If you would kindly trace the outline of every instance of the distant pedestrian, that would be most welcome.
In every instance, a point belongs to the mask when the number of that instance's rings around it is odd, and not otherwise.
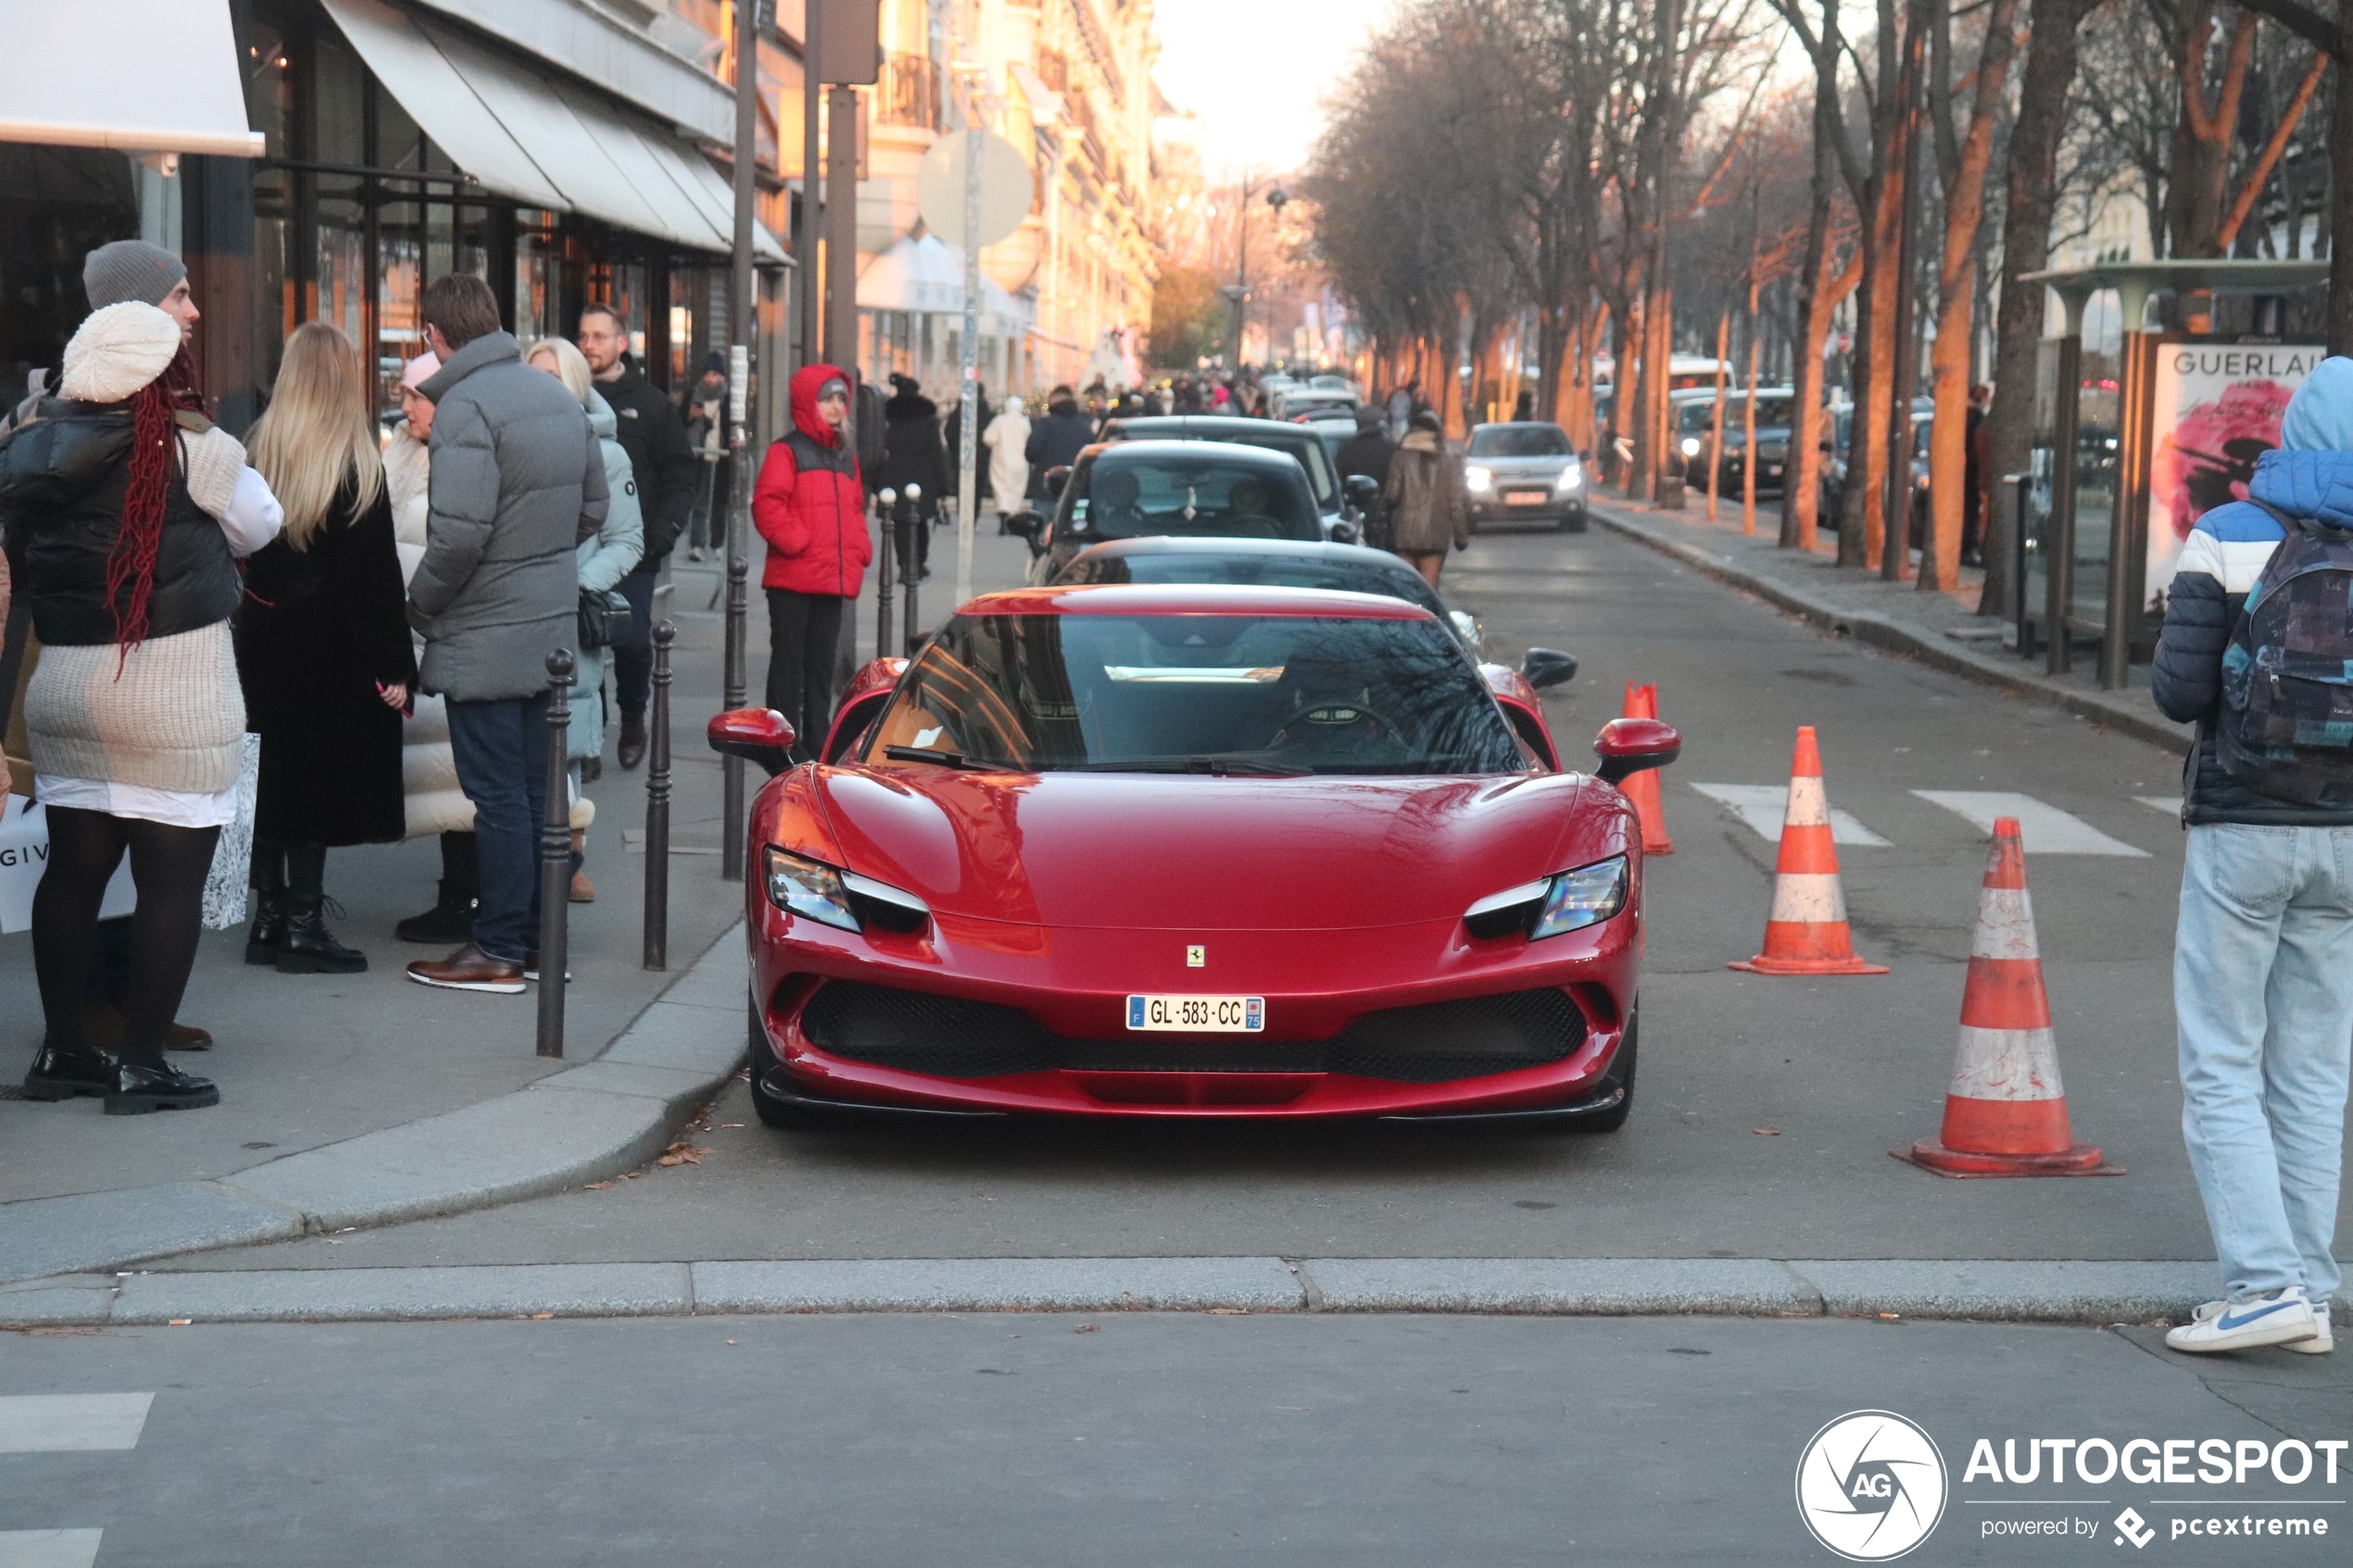
[[[284,530],[251,558],[236,624],[237,655],[250,727],[261,740],[250,883],[257,895],[245,958],[288,973],[356,972],[367,969],[367,956],[338,942],[325,921],[324,869],[329,847],[396,841],[404,835],[401,720],[417,678],[391,506],[359,351],[340,331],[321,321],[299,326],[286,343],[268,410],[251,431],[254,466],[270,483],[284,511]]]
[[[731,458],[726,450],[726,414],[729,388],[724,358],[714,349],[707,358],[702,375],[686,396],[686,434],[698,462],[689,519],[687,559],[698,563],[724,546],[727,508],[732,495]]]
[[[888,378],[894,393],[884,405],[885,453],[882,462],[864,478],[870,490],[893,489],[905,510],[910,485],[918,492],[912,509],[913,526],[903,533],[894,529],[900,581],[911,583],[928,577],[929,533],[950,484],[944,440],[937,405],[923,394],[919,381],[896,372]]]
[[[844,432],[850,398],[849,375],[836,367],[820,363],[805,366],[791,378],[789,395],[793,432],[768,447],[752,500],[752,521],[768,547],[761,580],[770,608],[771,659],[765,686],[766,706],[785,715],[796,731],[795,754],[813,760],[824,742],[836,693],[832,681],[845,606],[856,600],[875,548],[867,528],[860,465]]]
[[[1415,414],[1413,425],[1392,457],[1383,496],[1387,508],[1392,550],[1415,566],[1433,588],[1438,584],[1448,549],[1466,549],[1469,540],[1466,498],[1459,458],[1447,445],[1436,413],[1425,409]]]
[[[1982,566],[1983,524],[1987,502],[1985,463],[1987,434],[1985,424],[1994,389],[1981,383],[1970,389],[1965,420],[1966,458],[1964,483],[1964,515],[1961,546],[1962,565]]]
[[[639,560],[643,541],[641,514],[630,458],[615,438],[618,419],[596,388],[586,360],[575,345],[559,337],[536,341],[526,353],[526,363],[555,376],[584,407],[606,479],[609,503],[597,536],[581,542],[575,550],[583,608],[580,630],[591,622],[591,596],[610,593]],[[585,834],[595,819],[595,803],[586,793],[591,763],[601,757],[605,739],[604,690],[608,646],[583,636],[574,644],[575,674],[567,739],[568,772],[573,792],[570,902],[593,903],[596,890],[585,872]]]
[[[1517,393],[1511,419],[1512,422],[1531,422],[1535,420],[1534,408],[1534,393],[1532,389],[1523,388]]]
[[[1420,401],[1417,382],[1409,382],[1390,391],[1385,406],[1388,426],[1391,443],[1402,443],[1411,427],[1412,416]]]
[[[1034,501],[1045,499],[1044,476],[1052,470],[1074,465],[1082,450],[1094,440],[1094,427],[1068,385],[1061,384],[1051,390],[1045,416],[1034,422],[1024,454],[1030,470],[1029,494]]]
[[[400,941],[444,947],[468,940],[479,895],[479,871],[472,807],[459,781],[444,697],[411,688],[409,711],[401,722],[405,831],[409,837],[436,836],[442,868],[433,908],[397,922],[394,934]],[[404,588],[410,583],[426,550],[430,505],[430,441],[434,408],[419,388],[441,368],[439,358],[429,350],[410,360],[403,370],[400,386],[403,419],[385,444],[384,461]]]
[[[1374,481],[1383,493],[1368,505],[1364,521],[1364,543],[1383,549],[1391,548],[1389,513],[1385,496],[1394,452],[1378,408],[1362,406],[1355,411],[1356,432],[1335,454],[1335,465],[1343,480],[1359,474]]]
[[[1010,512],[1022,508],[1028,492],[1030,470],[1026,453],[1032,428],[1022,398],[1007,397],[983,435],[991,492],[998,504],[1000,532],[1004,532],[1002,521]]]
[[[2331,1348],[2330,1302],[2342,1279],[2333,1250],[2353,1034],[2353,752],[2347,747],[2345,687],[2296,676],[2297,670],[2353,668],[2345,604],[2353,583],[2353,358],[2326,358],[2294,395],[2282,423],[2282,449],[2261,455],[2246,499],[2212,508],[2198,519],[2179,557],[2153,671],[2152,696],[2168,717],[2198,724],[2185,775],[2186,847],[2173,967],[2184,1138],[2216,1245],[2225,1293],[2166,1336],[2172,1348],[2203,1353],[2275,1345],[2316,1352]]]
[[[612,651],[617,702],[623,716],[615,759],[624,771],[639,766],[647,746],[645,715],[650,694],[652,596],[661,569],[686,526],[701,475],[701,462],[688,443],[685,423],[667,395],[650,383],[630,358],[628,331],[615,307],[598,303],[582,310],[576,344],[587,360],[599,391],[617,417],[617,440],[631,459],[644,526],[644,554],[618,586],[634,612]]]
[[[419,390],[434,401],[427,548],[409,585],[410,621],[426,637],[420,684],[445,696],[458,777],[474,807],[481,888],[470,941],[446,960],[411,962],[409,978],[434,986],[510,994],[523,991],[538,921],[537,834],[545,806],[548,653],[575,646],[578,587],[575,546],[597,536],[610,501],[603,463],[580,405],[556,381],[522,364],[516,338],[499,328],[497,306],[486,284],[469,275],[451,273],[428,283],[419,303],[430,343],[443,365]]]
[[[985,384],[976,384],[978,418],[975,443],[978,495],[972,516],[977,521],[980,506],[992,498],[992,483],[988,462],[988,433],[997,415],[988,400]],[[963,494],[962,445],[963,404],[960,398],[949,410],[943,430],[945,453],[948,470],[947,494],[961,497]]]
[[[32,906],[33,951],[45,1037],[24,1083],[29,1099],[102,1096],[110,1114],[217,1105],[217,1088],[166,1063],[164,1040],[196,955],[204,890],[220,828],[235,819],[245,719],[230,624],[243,591],[236,561],[276,535],[282,511],[238,442],[210,423],[180,322],[157,306],[128,300],[93,311],[63,353],[62,398],[44,401],[0,443],[0,509],[44,653],[23,699],[36,795],[45,804],[50,855]],[[106,886],[127,850],[137,892],[122,1032],[111,1055],[87,1039],[82,1016],[95,926]]]

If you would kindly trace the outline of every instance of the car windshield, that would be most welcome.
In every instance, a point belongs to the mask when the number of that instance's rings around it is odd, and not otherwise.
[[[1278,451],[1294,457],[1307,472],[1318,508],[1330,508],[1337,506],[1337,482],[1320,442],[1311,431],[1269,423],[1266,433],[1220,434],[1214,439]]]
[[[1155,583],[1209,583],[1319,589],[1368,594],[1411,602],[1442,619],[1446,608],[1418,572],[1400,562],[1393,571],[1378,561],[1253,553],[1221,554],[1204,550],[1170,550],[1164,553],[1104,554],[1079,558],[1054,579],[1056,584]]]
[[[1466,455],[1476,458],[1531,458],[1572,455],[1574,449],[1565,431],[1555,425],[1540,422],[1479,428],[1472,433]]]
[[[1434,621],[1333,616],[960,614],[950,619],[902,681],[868,746],[865,760],[1044,771],[1165,771],[1215,774],[1493,774],[1524,772],[1528,766],[1494,701],[1458,643]]]
[[[1074,535],[1111,539],[1165,534],[1317,540],[1321,535],[1319,521],[1297,475],[1261,464],[1220,460],[1207,444],[1198,444],[1179,455],[1140,456],[1115,450],[1082,462],[1071,479],[1067,515]]]

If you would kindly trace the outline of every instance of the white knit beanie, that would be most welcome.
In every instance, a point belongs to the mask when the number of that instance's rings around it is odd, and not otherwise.
[[[152,305],[129,300],[96,309],[85,320],[65,349],[61,390],[67,398],[98,404],[124,402],[160,375],[178,353],[182,341],[181,326],[171,316]]]

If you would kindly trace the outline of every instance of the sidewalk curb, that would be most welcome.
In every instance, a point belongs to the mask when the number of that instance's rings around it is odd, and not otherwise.
[[[118,1267],[144,1259],[445,1214],[539,1196],[636,1167],[666,1147],[677,1128],[736,1071],[743,1058],[744,951],[739,922],[724,932],[598,1055],[507,1095],[246,1168],[229,1178],[29,1199],[0,1206],[0,1282]]]
[[[2218,1287],[2215,1265],[2202,1261],[1680,1259],[1284,1259],[1268,1257],[808,1260],[184,1272],[64,1276],[0,1288],[0,1327],[450,1320],[455,1318],[701,1316],[755,1313],[1158,1311],[1589,1316],[1898,1317],[1927,1320],[2098,1324],[2181,1318]]]
[[[2184,755],[2191,741],[2187,734],[2162,721],[2108,705],[2095,696],[2060,684],[2025,668],[2022,661],[2001,664],[1974,658],[1944,639],[1926,635],[1891,618],[1835,607],[1747,570],[1732,559],[1656,533],[1636,519],[1616,514],[1589,502],[1588,514],[1604,527],[1727,584],[1755,595],[1825,631],[1910,658],[1952,674],[2025,696],[2143,741],[2176,756]]]

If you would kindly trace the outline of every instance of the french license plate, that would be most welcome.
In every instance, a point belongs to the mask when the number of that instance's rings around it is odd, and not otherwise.
[[[1547,493],[1541,491],[1506,492],[1504,498],[1506,506],[1541,506],[1547,500]]]
[[[1127,997],[1126,1026],[1129,1031],[1202,1033],[1252,1033],[1263,1031],[1265,1024],[1265,1000],[1258,997],[1180,995],[1132,995]]]

